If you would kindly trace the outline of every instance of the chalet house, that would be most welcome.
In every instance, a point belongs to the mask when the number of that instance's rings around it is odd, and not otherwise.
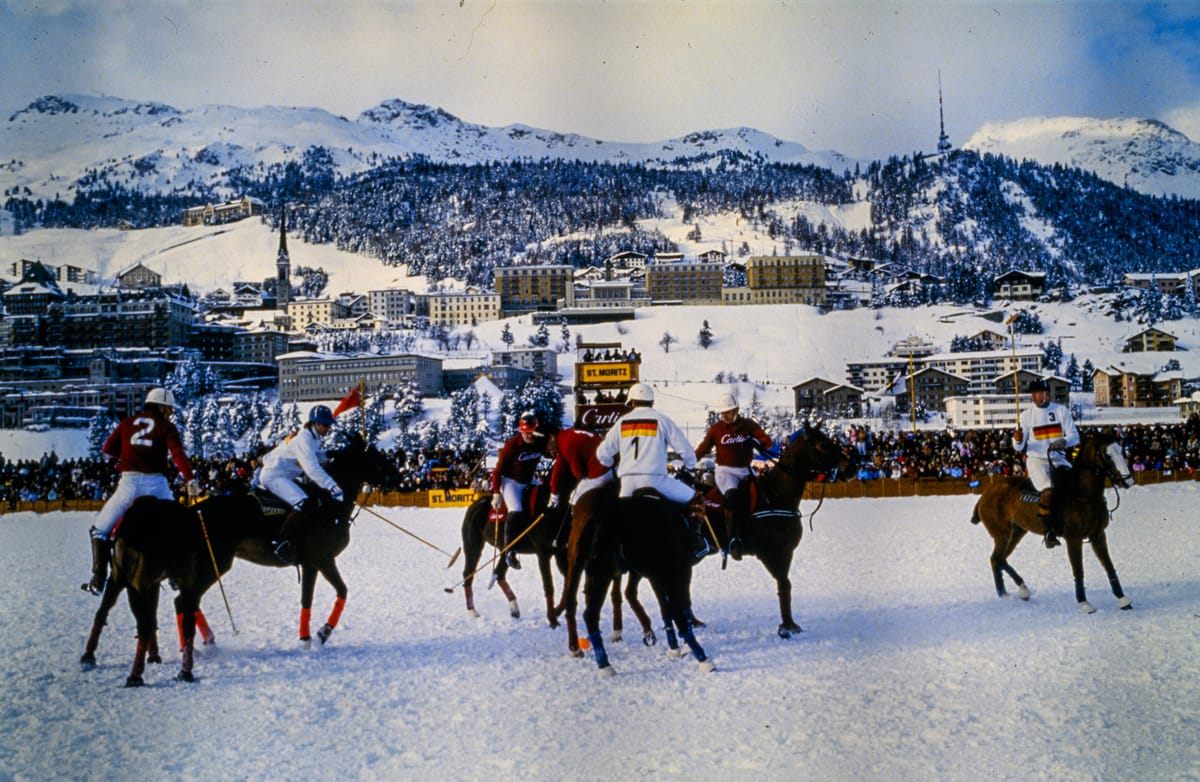
[[[1176,350],[1176,336],[1152,327],[1151,327],[1125,338],[1122,345],[1122,352],[1126,353],[1143,352],[1171,352]]]
[[[610,256],[606,261],[615,269],[644,269],[647,263],[647,255],[642,253],[631,251],[623,251]]]
[[[828,412],[855,417],[861,415],[863,390],[855,387],[818,377],[814,377],[793,386],[795,412],[807,414],[822,412]]]
[[[984,329],[969,337],[970,339],[980,344],[980,350],[1002,350],[1009,346],[1009,336],[989,329]]]
[[[1025,369],[1017,370],[1017,384],[1021,395],[1026,397],[1030,394],[1029,386],[1034,380],[1043,379],[1047,381],[1050,389],[1050,401],[1069,404],[1070,383],[1066,379],[1055,376],[1047,376]],[[1011,400],[1014,394],[1013,387],[1013,372],[1006,372],[996,376],[993,381],[994,393],[1008,396]]]
[[[941,411],[945,410],[945,400],[949,397],[966,395],[970,386],[970,379],[933,367],[924,367],[910,375],[905,373],[896,377],[885,391],[893,396],[898,407],[909,408],[911,399],[915,398],[916,404],[928,410]]]
[[[1029,272],[1017,270],[1012,270],[993,279],[997,297],[1013,300],[1033,300],[1045,293],[1045,272]]]
[[[148,288],[158,288],[162,286],[162,276],[140,263],[118,273],[116,279],[117,287],[122,289],[129,290]]]

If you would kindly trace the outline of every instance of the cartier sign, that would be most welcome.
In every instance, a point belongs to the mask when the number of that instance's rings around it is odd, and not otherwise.
[[[576,405],[576,427],[582,429],[595,432],[601,432],[607,430],[624,414],[630,409],[624,404],[598,404],[594,405]]]

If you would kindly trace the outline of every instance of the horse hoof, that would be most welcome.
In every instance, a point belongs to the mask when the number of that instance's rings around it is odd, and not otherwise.
[[[1086,601],[1083,601],[1079,603],[1080,612],[1084,614],[1092,614],[1096,612],[1096,609]]]
[[[657,644],[657,638],[653,631],[650,631],[643,634],[642,641],[645,647],[651,647]]]
[[[162,659],[161,655],[157,654],[147,655],[147,663],[152,664],[161,664],[163,660]]]
[[[520,618],[520,611],[519,606],[516,600],[512,600],[514,601],[510,601],[510,616],[513,618]]]
[[[312,645],[311,641],[311,637],[304,637],[299,639],[299,642],[301,649],[306,651],[311,649]]]
[[[618,643],[622,641],[622,632],[618,630],[613,632],[610,636],[610,641],[614,643]]]
[[[473,618],[478,618],[481,616],[476,609],[472,608],[467,610],[468,615]]]
[[[85,652],[80,658],[79,660],[82,670],[93,670],[96,666],[96,659],[93,653],[89,652]]]
[[[1027,601],[1031,598],[1031,591],[1025,585],[1021,585],[1018,589],[1017,593],[1017,597],[1022,600]]]
[[[614,676],[616,672],[611,665],[598,668],[598,673],[599,677],[604,678],[610,678]]]
[[[317,636],[323,646],[327,642],[332,633],[334,628],[328,624],[324,624],[317,633]]]
[[[131,675],[126,679],[125,688],[140,687],[144,685],[144,681],[141,676]]]
[[[669,648],[666,652],[666,657],[669,659],[676,659],[682,657],[683,653],[681,649],[677,648],[671,649]]]
[[[175,677],[177,681],[191,683],[195,681],[194,673],[190,671],[182,670]]]
[[[1125,596],[1118,600],[1118,605],[1121,610],[1131,610],[1133,606],[1131,599]]]
[[[574,658],[582,658],[585,656],[584,652],[580,649],[569,649],[569,654]]]
[[[716,664],[710,659],[699,662],[698,669],[700,673],[710,673],[716,671]]]

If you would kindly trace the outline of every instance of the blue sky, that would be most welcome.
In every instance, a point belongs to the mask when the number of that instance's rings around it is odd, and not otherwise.
[[[183,109],[205,104],[314,106],[351,117],[389,97],[439,106],[467,121],[495,126],[519,123],[617,141],[654,141],[704,129],[750,126],[814,149],[835,149],[855,157],[877,157],[931,149],[936,142],[938,76],[941,72],[947,133],[961,143],[985,121],[1037,116],[1153,117],[1200,140],[1200,2],[836,2],[649,0],[582,1],[466,0],[367,3],[362,0],[258,0],[194,2],[126,0],[0,0],[0,111],[8,114],[44,94],[81,93],[166,102]]]

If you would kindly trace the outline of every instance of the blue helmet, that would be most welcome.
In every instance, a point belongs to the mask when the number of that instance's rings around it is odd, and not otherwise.
[[[332,412],[328,406],[322,405],[317,405],[310,409],[308,420],[310,423],[321,424],[328,426],[334,425],[334,417]]]

